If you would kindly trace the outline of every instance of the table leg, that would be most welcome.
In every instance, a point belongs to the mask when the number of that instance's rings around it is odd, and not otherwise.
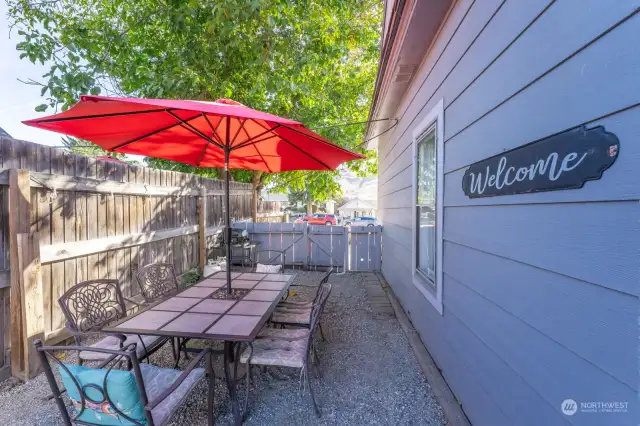
[[[225,341],[224,348],[224,371],[229,393],[230,401],[234,418],[234,423],[238,426],[242,424],[242,418],[236,392],[236,383],[231,370],[233,359],[233,342],[229,341]]]

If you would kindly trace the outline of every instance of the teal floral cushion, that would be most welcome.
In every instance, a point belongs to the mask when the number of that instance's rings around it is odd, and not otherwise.
[[[97,369],[81,366],[64,364],[83,390],[85,397],[85,409],[81,409],[82,399],[78,387],[63,367],[58,367],[64,387],[76,410],[80,414],[77,420],[93,424],[126,426],[137,424],[130,421],[127,417],[141,424],[147,424],[144,412],[134,374],[130,371]],[[104,380],[107,373],[106,391]],[[109,398],[106,398],[105,392],[108,393]]]

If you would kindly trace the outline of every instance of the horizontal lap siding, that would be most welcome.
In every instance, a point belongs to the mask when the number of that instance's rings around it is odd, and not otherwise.
[[[384,227],[383,272],[471,420],[476,425],[628,425],[638,415],[637,320],[640,242],[639,187],[636,176],[640,163],[640,80],[637,71],[640,65],[640,49],[635,41],[640,31],[640,15],[633,15],[638,2],[515,0],[485,2],[458,0],[398,108],[399,125],[379,142],[379,214]],[[620,157],[599,181],[587,182],[582,189],[469,200],[462,191],[461,180],[468,165],[501,152],[582,124],[604,127],[620,137]],[[411,278],[412,240],[412,131],[440,99],[444,99],[445,119],[444,315],[439,315],[413,285]],[[560,401],[568,398],[583,401],[629,401],[629,414],[561,414]]]

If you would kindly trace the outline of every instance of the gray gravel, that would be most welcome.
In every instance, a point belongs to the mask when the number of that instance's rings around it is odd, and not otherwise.
[[[329,279],[334,285],[323,319],[323,326],[328,342],[319,342],[319,354],[324,373],[322,380],[311,372],[312,385],[322,412],[320,420],[315,416],[307,393],[301,394],[299,376],[293,369],[269,369],[253,376],[247,425],[412,425],[441,426],[445,424],[441,411],[428,384],[424,378],[398,322],[394,317],[374,315],[367,300],[362,278],[359,274],[334,275]],[[50,392],[45,376],[41,375],[24,385],[10,380],[0,383],[0,425],[57,425],[62,423],[55,402],[44,399]],[[172,425],[206,425],[206,384],[202,383],[197,391],[191,395],[173,419]],[[225,383],[217,379],[215,404],[216,424],[232,424],[232,419]],[[172,367],[170,348],[164,348],[152,357],[153,364]],[[297,278],[298,282],[317,282],[320,272],[301,272]],[[308,297],[311,289],[299,290],[299,297]],[[72,362],[75,355],[69,354],[67,359]]]

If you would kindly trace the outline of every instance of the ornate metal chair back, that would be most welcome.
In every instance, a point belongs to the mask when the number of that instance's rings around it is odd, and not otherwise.
[[[125,301],[118,281],[109,279],[97,279],[79,283],[68,290],[60,297],[58,301],[66,319],[67,325],[71,330],[80,333],[98,331],[110,322],[124,318],[126,314]],[[80,344],[80,337],[75,335],[76,344]]]
[[[179,289],[178,282],[173,265],[166,263],[157,263],[146,266],[137,272],[136,278],[140,287],[141,293],[146,302],[150,302],[166,294]]]

